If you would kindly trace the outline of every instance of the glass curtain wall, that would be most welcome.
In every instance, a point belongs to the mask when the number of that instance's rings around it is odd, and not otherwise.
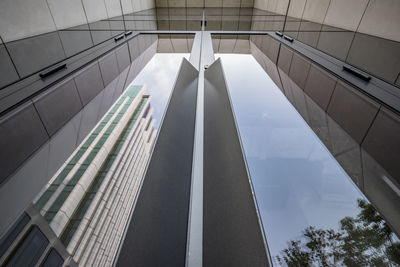
[[[331,129],[341,136],[340,140],[326,140],[325,145],[308,123],[285,96],[281,90],[265,72],[252,55],[244,54],[218,54],[222,61],[231,98],[257,202],[273,263],[277,265],[348,265],[395,264],[399,255],[399,239],[382,216],[357,185],[338,162],[327,147],[329,141],[352,142],[351,138],[330,118]],[[284,85],[284,90],[297,95],[295,99],[302,98],[309,102],[307,109],[315,103],[300,90],[296,91]],[[324,116],[324,111],[314,107],[312,116]]]

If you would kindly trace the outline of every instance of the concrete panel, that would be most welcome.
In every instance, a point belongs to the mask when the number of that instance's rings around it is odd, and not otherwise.
[[[400,2],[396,0],[370,0],[358,30],[360,32],[393,40],[400,41],[400,15]]]
[[[7,42],[40,34],[56,30],[56,28],[49,9],[45,0],[32,0],[28,1],[24,0],[2,0],[0,3],[0,34],[3,40]]]
[[[354,0],[350,1],[344,0],[331,0],[324,22],[324,24],[344,29],[347,29],[352,31],[356,31],[364,12],[369,0]]]
[[[141,9],[144,10],[150,9],[155,7],[155,1],[153,0],[140,0],[141,4]]]
[[[289,74],[291,64],[293,53],[290,49],[283,45],[281,45],[278,62],[278,67],[282,70],[287,74]]]
[[[104,19],[107,19],[107,12],[104,1],[92,0],[82,0],[83,6],[84,6],[87,19],[88,23],[90,23]]]
[[[318,23],[323,23],[330,1],[331,0],[307,0],[304,11],[303,15],[303,19]]]
[[[116,54],[118,67],[119,73],[121,72],[129,66],[131,62],[128,48],[127,44],[124,44],[115,51]]]
[[[330,151],[332,151],[331,147],[331,137],[329,134],[329,129],[327,120],[327,116],[325,111],[321,109],[321,107],[314,102],[309,96],[305,95],[306,103],[307,115],[307,119],[305,119],[314,132]]]
[[[318,44],[317,45],[317,49],[318,49],[339,59],[345,61],[349,51],[352,42],[354,37],[354,32],[348,32],[342,31],[338,32],[328,31],[324,31],[326,27],[324,25],[319,36]]]
[[[279,42],[268,36],[265,36],[262,41],[262,43],[261,50],[265,53],[263,54],[267,55],[270,60],[275,63],[277,62],[280,44]]]
[[[57,32],[54,32],[12,42],[7,44],[7,47],[19,73],[22,76],[26,76],[31,74],[52,64],[65,58],[64,52],[59,36]]]
[[[168,6],[169,8],[180,7],[186,7],[186,0],[168,0]]]
[[[131,56],[131,60],[134,61],[140,54],[138,43],[138,37],[136,37],[134,38],[128,42],[130,54]]]
[[[120,2],[119,0],[104,0],[107,11],[108,18],[114,18],[122,15],[122,12]]]
[[[0,218],[0,235],[2,235],[5,231],[21,214],[31,203],[33,199],[48,182],[46,174],[49,150],[49,145],[45,143],[35,155],[31,157],[29,161],[20,168],[9,180],[9,181],[0,188],[0,199],[1,203],[8,203],[4,205],[0,205],[0,214],[3,214]]]
[[[300,25],[299,33],[298,36],[298,40],[309,45],[316,48],[322,27],[322,25],[317,23],[302,21]]]
[[[335,86],[337,79],[325,71],[313,64],[311,66],[306,85],[304,90],[321,108],[325,111],[327,108]]]
[[[168,0],[155,0],[156,4],[157,9],[159,7],[168,7]]]
[[[0,46],[0,73],[2,74],[0,80],[0,87],[2,87],[19,79],[19,77],[6,50],[5,46],[2,43]]]
[[[204,1],[192,0],[187,0],[186,3],[187,7],[190,8],[200,8],[204,7]]]
[[[399,187],[397,181],[375,160],[369,155],[366,151],[362,150],[362,154],[364,179],[364,192],[366,195],[372,202],[378,210],[384,217],[387,222],[397,233],[400,232],[400,211],[397,204],[400,203],[400,194],[398,193]]]
[[[8,176],[12,173],[30,156],[45,143],[48,138],[48,136],[39,117],[32,104],[29,102],[7,114],[0,119],[0,170],[1,168],[0,177],[0,184],[2,185]]]
[[[86,137],[98,122],[98,114],[100,107],[103,95],[103,92],[99,94],[90,102],[82,109],[81,113],[82,113],[81,117],[80,124],[78,131],[77,144],[80,144]]]
[[[331,153],[335,156],[339,155],[357,147],[359,147],[359,145],[351,135],[343,129],[343,127],[332,118],[331,117],[327,115],[328,129],[330,140],[330,147],[328,147]]]
[[[269,266],[261,226],[259,221],[242,150],[224,77],[221,60],[217,59],[205,72],[204,91],[204,156],[204,165],[203,232],[203,266]]]
[[[139,0],[130,0],[131,2],[133,12],[136,12],[142,10],[142,8],[141,1]]]
[[[350,177],[353,181],[360,189],[363,188],[364,182],[362,170],[361,158],[361,154],[360,147],[355,147],[355,148],[348,150],[343,153],[336,156],[334,157]]]
[[[266,10],[267,8],[267,0],[254,0],[254,7],[255,9]]]
[[[239,22],[237,21],[227,21],[223,20],[221,23],[221,30],[230,31],[237,31],[239,27]]]
[[[73,79],[62,82],[49,89],[37,97],[34,98],[33,102],[46,129],[50,136],[52,136],[74,116],[79,112],[82,107],[82,105]]]
[[[271,12],[276,13],[276,9],[278,1],[279,0],[268,0],[267,3],[267,8],[266,10]]]
[[[171,40],[170,38],[159,38],[158,43],[157,51],[160,53],[172,53],[174,52]]]
[[[196,108],[198,71],[184,58],[181,67],[154,149],[135,208],[126,231],[116,266],[185,266],[188,219],[190,196],[194,135]]]
[[[303,13],[304,11],[305,5],[307,0],[291,0],[288,12],[288,16],[290,16],[296,18],[302,18]]]
[[[116,78],[119,73],[117,59],[115,53],[116,52],[112,52],[98,60],[104,84],[104,86],[107,86],[110,82]]]
[[[121,0],[120,5],[121,3],[123,14],[129,14],[133,12],[134,11],[133,8],[133,2],[137,2],[136,1],[128,0]],[[140,7],[135,10],[137,11],[141,10],[141,7]]]
[[[400,118],[399,114],[393,112],[383,107],[379,112],[366,137],[362,145],[363,148],[393,177],[400,183],[400,138],[399,140],[400,132]]]
[[[394,83],[397,78],[400,68],[400,43],[375,37],[368,35],[357,33],[356,34],[348,55],[347,62],[368,72],[384,79],[392,83]]]
[[[232,53],[236,42],[236,38],[234,39],[226,39],[222,37],[220,41],[219,48],[218,52],[221,53]]]
[[[311,63],[298,54],[294,53],[293,56],[289,73],[289,77],[303,90],[304,90]]]
[[[50,180],[55,173],[73,152],[77,146],[77,140],[80,122],[81,122],[82,112],[78,112],[78,114],[76,115],[50,139],[49,146],[49,155],[47,173],[48,180]]]
[[[211,7],[222,7],[223,1],[224,0],[204,0],[205,2],[205,6],[206,8]]]
[[[289,0],[281,0],[277,1],[277,3],[275,12],[278,14],[286,15],[288,8]]]
[[[47,0],[48,5],[57,28],[58,29],[63,29],[72,27],[84,24],[88,23],[87,22],[85,14],[81,0],[70,0],[66,1],[62,0]]]
[[[328,114],[358,143],[360,144],[378,111],[379,105],[370,98],[364,95],[348,85],[338,81],[337,83],[328,108]]]
[[[89,31],[89,27],[88,25],[84,25],[80,27],[79,26],[78,30],[68,31],[70,30],[59,31],[59,35],[65,52],[65,55],[68,57],[72,56],[80,52],[93,46],[91,35]]]
[[[240,20],[239,23],[238,30],[241,31],[250,31],[251,29],[251,21],[245,20]]]
[[[222,0],[222,7],[227,8],[239,8],[240,6],[240,4],[241,0]]]
[[[241,39],[237,39],[234,49],[234,53],[238,53],[249,54],[250,52],[250,45],[249,40]]]
[[[183,38],[171,38],[171,41],[174,49],[174,53],[189,53],[190,51],[188,49],[187,39]]]
[[[299,31],[301,22],[299,21],[287,21],[285,25],[285,30],[284,28],[285,33],[286,33],[291,36],[295,38],[297,38],[298,32]]]
[[[101,92],[104,87],[103,82],[98,63],[97,62],[87,67],[74,76],[75,83],[80,97],[83,105],[85,105]]]
[[[148,47],[147,45],[146,47],[146,40],[150,37],[147,35],[139,35],[138,38],[138,45],[140,53],[140,54],[144,52]]]
[[[115,99],[119,97],[126,88],[127,87],[124,87],[128,85],[127,81],[127,77],[129,72],[129,69],[127,68],[118,76],[114,96]],[[142,68],[148,63],[143,58],[143,64]]]
[[[104,91],[101,104],[99,110],[98,119],[99,121],[109,109],[113,103],[115,90],[117,82],[117,79],[116,79],[110,83],[105,89],[104,87]]]
[[[97,21],[99,22],[94,22],[90,24],[89,23],[89,28],[93,31],[89,32],[91,33],[94,45],[98,44],[106,40],[111,38],[111,33],[109,21]]]
[[[290,80],[289,80],[288,84],[290,85],[289,88],[285,86],[285,91],[290,91],[287,89],[290,89],[291,93],[291,102],[292,104],[303,118],[306,122],[310,122],[310,117],[308,113],[307,98],[306,94],[303,93],[304,88],[300,88],[297,84]]]
[[[124,32],[124,22],[121,20],[109,20],[110,26],[111,31],[112,29],[112,34],[114,35],[119,33],[120,32],[121,34],[123,30]]]

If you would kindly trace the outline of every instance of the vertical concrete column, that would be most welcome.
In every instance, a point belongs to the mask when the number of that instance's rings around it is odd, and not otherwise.
[[[126,231],[116,264],[118,266],[185,266],[190,194],[196,110],[198,79],[198,71],[184,58],[181,66],[162,124],[144,179],[138,199]]]
[[[203,266],[271,266],[266,244],[244,156],[228,92],[220,59],[218,59],[204,72],[204,177],[203,228]]]
[[[195,132],[193,160],[192,177],[191,199],[189,215],[189,221],[187,253],[187,266],[192,267],[202,267],[203,237],[203,161],[204,115],[204,71],[214,60],[214,54],[212,45],[211,34],[204,31],[204,25],[201,32],[196,33],[190,58],[191,63],[198,68],[199,72],[196,119]],[[204,20],[204,13],[203,15],[203,22]]]

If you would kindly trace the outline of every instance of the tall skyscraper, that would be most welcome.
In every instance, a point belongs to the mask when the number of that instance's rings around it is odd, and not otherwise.
[[[11,255],[4,264],[8,266],[26,264],[33,261],[29,256],[43,258],[44,264],[50,264],[53,258],[43,257],[50,249],[54,255],[58,255],[62,259],[56,245],[29,253],[26,247],[30,248],[34,247],[37,236],[41,236],[43,243],[62,243],[74,262],[84,266],[111,266],[115,257],[136,198],[141,185],[143,176],[154,142],[156,134],[153,127],[152,110],[150,103],[151,96],[146,95],[146,87],[130,85],[123,94],[88,135],[57,172],[33,202],[33,206],[23,215],[24,223],[19,230],[22,239],[13,241],[16,245],[18,251],[7,251]],[[34,214],[36,209],[45,220],[37,220],[38,214]],[[28,232],[33,238],[24,238],[23,232]],[[51,230],[56,235],[45,235]],[[29,230],[33,224],[35,230]]]

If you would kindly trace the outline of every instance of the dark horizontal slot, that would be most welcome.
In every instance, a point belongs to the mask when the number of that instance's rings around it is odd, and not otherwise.
[[[370,76],[359,71],[350,67],[344,66],[343,65],[343,70],[350,73],[359,78],[365,81],[369,82],[371,80],[371,76]]]
[[[115,42],[116,42],[124,38],[124,35],[120,35],[114,38]]]
[[[126,37],[127,36],[128,36],[132,34],[134,32],[131,31],[126,32],[124,33]]]
[[[286,35],[282,36],[285,37],[283,38],[290,42],[293,42],[295,40],[293,38]]]
[[[63,65],[60,65],[54,68],[44,72],[40,73],[39,75],[42,79],[47,77],[61,70],[66,68],[66,64],[61,64]]]
[[[281,37],[283,36],[283,33],[279,31],[276,31],[275,34]]]

